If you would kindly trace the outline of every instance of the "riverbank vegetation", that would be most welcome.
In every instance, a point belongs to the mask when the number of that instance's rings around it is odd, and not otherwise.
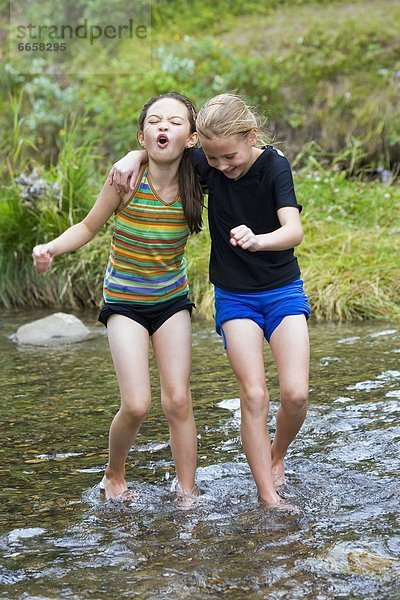
[[[89,245],[72,256],[58,257],[50,273],[39,277],[32,269],[30,254],[34,243],[50,239],[83,216],[91,205],[112,163],[134,145],[136,117],[145,101],[153,95],[175,88],[193,98],[199,105],[211,95],[227,90],[239,92],[268,116],[269,135],[289,157],[294,167],[298,198],[302,205],[305,239],[297,252],[315,318],[330,319],[388,318],[400,314],[399,285],[400,191],[397,178],[400,160],[400,54],[396,24],[400,21],[400,7],[397,1],[286,1],[244,2],[240,0],[153,0],[151,68],[143,45],[143,57],[131,56],[127,43],[120,44],[105,74],[104,54],[90,55],[92,74],[86,74],[81,56],[72,59],[65,73],[54,74],[37,59],[37,74],[24,74],[17,55],[13,55],[2,72],[0,100],[2,136],[0,143],[2,190],[0,194],[0,304],[7,307],[48,305],[68,308],[98,305],[101,297],[101,284],[109,246],[110,225]],[[189,269],[192,291],[200,314],[207,317],[212,315],[212,295],[208,280],[209,236],[206,230],[189,240]]]

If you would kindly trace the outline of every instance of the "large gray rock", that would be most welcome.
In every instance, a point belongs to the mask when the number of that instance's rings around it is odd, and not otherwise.
[[[56,313],[49,316],[32,322],[22,326],[18,329],[14,339],[18,344],[22,345],[41,346],[69,344],[87,339],[91,334],[90,330],[74,315],[62,313]]]

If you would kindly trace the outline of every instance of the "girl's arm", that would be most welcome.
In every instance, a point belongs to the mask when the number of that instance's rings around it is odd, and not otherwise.
[[[118,193],[126,193],[129,189],[134,190],[136,185],[138,176],[140,172],[141,165],[148,161],[148,155],[146,150],[129,151],[125,156],[114,164],[108,175],[108,182],[110,185],[114,185]]]
[[[110,187],[106,181],[94,205],[86,217],[79,223],[72,226],[55,239],[45,244],[40,244],[34,247],[32,254],[35,268],[40,272],[46,271],[51,265],[54,257],[61,254],[73,251],[81,247],[90,241],[118,208],[121,202],[121,198],[114,187]]]
[[[300,244],[303,238],[303,231],[300,219],[299,211],[297,207],[288,206],[278,209],[277,213],[281,228],[269,233],[256,235],[248,226],[240,225],[230,231],[231,236],[230,243],[234,246],[238,246],[245,250],[254,251],[276,251],[289,249]]]

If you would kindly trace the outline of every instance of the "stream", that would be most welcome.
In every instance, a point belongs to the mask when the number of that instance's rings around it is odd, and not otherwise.
[[[0,599],[71,599],[136,598],[149,600],[257,599],[390,599],[399,598],[399,480],[400,322],[310,323],[311,367],[309,411],[304,425],[288,452],[282,497],[298,508],[298,513],[267,509],[258,504],[256,490],[240,442],[240,414],[237,386],[220,340],[210,322],[193,320],[192,390],[199,441],[197,479],[202,498],[191,508],[183,511],[171,490],[174,474],[166,422],[160,406],[157,371],[152,359],[153,405],[127,460],[127,479],[138,498],[126,503],[103,500],[98,487],[107,459],[108,428],[120,402],[104,327],[97,323],[95,312],[74,313],[93,331],[93,337],[80,343],[58,348],[22,349],[9,339],[19,326],[50,313],[49,311],[3,311],[0,317],[0,348],[1,428]],[[266,345],[265,364],[271,399],[269,425],[272,437],[279,397],[276,373],[271,354]]]

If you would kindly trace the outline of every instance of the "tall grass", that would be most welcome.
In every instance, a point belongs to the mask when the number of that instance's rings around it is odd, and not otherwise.
[[[391,318],[400,317],[400,188],[395,185],[384,185],[378,182],[366,182],[347,179],[344,173],[326,169],[312,154],[304,157],[307,167],[295,175],[298,200],[303,206],[302,219],[305,235],[303,242],[296,250],[306,290],[310,298],[313,318],[320,320],[333,320]],[[208,280],[209,233],[206,229],[199,237],[191,239],[188,249],[188,260],[191,289],[200,315],[211,319],[213,313],[212,288]]]
[[[93,204],[94,190],[91,186],[94,182],[94,161],[96,157],[94,149],[96,140],[93,130],[82,137],[83,132],[87,131],[88,118],[79,119],[74,116],[71,122],[66,121],[64,127],[60,133],[59,153],[56,166],[51,170],[51,174],[55,179],[58,191],[57,204],[58,213],[66,217],[68,225],[72,225],[83,218]]]
[[[191,296],[196,306],[196,314],[206,318],[211,318],[213,315],[213,290],[209,280],[210,236],[208,226],[207,212],[206,210],[203,218],[204,228],[200,234],[189,238],[187,246],[188,272]]]
[[[47,171],[42,169],[42,193],[37,197],[28,190],[23,194],[19,185],[13,181],[3,187],[0,203],[0,304],[7,307],[48,305],[55,306],[86,306],[100,303],[100,295],[94,291],[100,288],[108,251],[109,241],[106,226],[88,248],[73,255],[58,257],[51,271],[45,275],[38,275],[33,269],[31,255],[33,246],[53,239],[74,223],[82,219],[93,203],[100,188],[100,181],[94,170],[93,140],[79,139],[86,122],[72,120],[61,133],[59,140],[58,163]]]
[[[399,246],[396,250],[396,235],[389,227],[376,230],[357,228],[345,229],[341,226],[334,226],[321,222],[307,226],[304,246],[297,252],[302,268],[302,274],[306,290],[309,295],[314,317],[319,320],[340,320],[390,318],[400,316],[399,279],[400,272],[398,264]]]
[[[34,244],[54,238],[90,209],[110,164],[134,145],[136,116],[144,102],[152,95],[175,88],[189,95],[200,105],[207,97],[228,89],[238,91],[270,116],[271,133],[299,171],[296,176],[297,193],[304,207],[305,240],[297,251],[315,317],[332,319],[386,317],[399,314],[399,189],[396,182],[400,161],[400,57],[398,41],[399,3],[394,0],[319,1],[295,0],[248,0],[158,0],[153,3],[153,59],[151,67],[137,55],[132,56],[128,44],[122,44],[112,62],[115,67],[121,60],[131,75],[110,77],[79,77],[80,57],[76,57],[77,76],[57,78],[45,72],[34,78],[19,73],[17,57],[8,71],[0,74],[0,123],[2,130],[0,176],[2,183],[0,198],[0,304],[4,306],[44,305],[72,307],[98,304],[101,296],[101,283],[109,246],[107,226],[92,243],[72,256],[58,257],[50,273],[39,277],[32,269],[30,254]],[[212,315],[212,290],[208,280],[209,235],[207,230],[189,240],[188,257],[191,290],[200,315]],[[29,172],[34,166],[48,185],[40,197],[24,198],[14,179],[22,171]],[[389,185],[361,181],[365,174],[370,175],[379,167],[391,170]],[[105,0],[95,0],[79,9],[95,11]],[[101,154],[104,174],[100,179],[96,154]],[[50,5],[32,7],[37,18]],[[71,113],[87,115],[73,120]]]
[[[296,252],[298,256],[306,289],[309,295],[315,318],[332,320],[389,318],[400,315],[400,191],[399,187],[347,179],[340,173],[324,169],[320,164],[316,171],[314,159],[314,168],[297,175],[297,191],[300,201],[304,206],[303,220],[305,239]]]
[[[2,136],[0,144],[1,153],[5,155],[6,161],[5,165],[7,169],[9,177],[12,178],[17,174],[16,168],[20,169],[25,167],[29,159],[29,150],[37,150],[32,134],[25,128],[26,117],[23,108],[24,93],[21,89],[16,95],[9,91],[8,98],[8,110],[10,127],[6,129],[6,134]]]
[[[314,318],[330,320],[392,318],[400,316],[400,191],[399,186],[345,179],[342,174],[326,170],[320,165],[316,171],[314,158],[308,170],[296,174],[297,196],[304,207],[302,218],[306,238],[296,250],[307,292],[310,298]],[[43,199],[34,208],[24,205],[15,186],[8,188],[8,198],[0,202],[0,264],[2,275],[0,282],[0,304],[7,306],[41,305],[71,307],[98,306],[101,300],[101,285],[109,247],[110,229],[105,227],[88,246],[71,255],[58,256],[50,273],[43,276],[35,274],[31,262],[31,248],[35,243],[49,239],[68,226],[70,205],[65,204],[66,214],[60,213],[56,202]],[[189,278],[192,297],[197,307],[196,315],[211,319],[213,312],[213,293],[208,278],[208,267],[210,244],[207,223],[201,235],[190,237],[187,251]]]

